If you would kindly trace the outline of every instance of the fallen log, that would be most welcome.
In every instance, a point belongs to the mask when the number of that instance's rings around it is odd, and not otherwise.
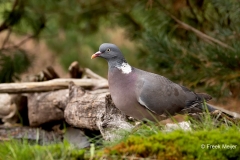
[[[116,131],[121,130],[130,130],[135,126],[130,123],[126,116],[120,110],[116,108],[112,101],[111,97],[108,90],[104,90],[88,91],[74,85],[75,84],[70,84],[69,91],[69,102],[64,112],[64,117],[67,123],[75,127],[84,129],[95,130],[100,130],[102,135],[105,140],[111,140],[117,137]]]
[[[64,119],[64,110],[68,102],[69,90],[67,89],[63,89],[65,90],[60,90],[56,91],[39,93],[28,94],[28,113],[29,123],[31,127],[38,127],[44,124],[45,124],[58,121],[63,121]]]
[[[108,88],[108,83],[106,80],[102,79],[103,80],[93,79],[72,79],[70,78],[66,79],[60,78],[62,79],[55,79],[47,81],[41,82],[32,82],[12,83],[4,83],[0,84],[0,93],[24,93],[37,92],[54,91],[52,90],[67,89],[68,87],[70,82],[73,82],[75,85],[80,86],[86,88]]]
[[[92,93],[95,91],[88,91],[76,86],[72,83],[69,88],[69,101],[64,111],[64,117],[67,123],[75,127],[86,129],[95,130],[99,130],[99,129],[96,124],[97,117],[103,113],[105,109],[105,96],[110,93],[109,92],[105,90],[103,92],[99,92],[97,89],[98,93]]]
[[[62,135],[55,132],[50,132],[43,130],[39,128],[23,127],[10,127],[0,126],[0,142],[3,141],[9,141],[13,139],[20,139],[18,140],[24,139],[32,142],[36,142],[40,144],[48,144],[52,142],[60,142],[62,139]]]

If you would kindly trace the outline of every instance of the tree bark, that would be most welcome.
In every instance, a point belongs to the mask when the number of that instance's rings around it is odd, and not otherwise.
[[[83,128],[93,130],[99,130],[99,129],[96,124],[97,118],[100,115],[104,112],[105,108],[105,97],[108,93],[109,94],[108,90],[104,90],[88,91],[76,86],[72,84],[69,89],[69,102],[64,112],[64,115],[66,122],[75,127],[79,128]]]
[[[70,93],[69,98],[69,102],[64,112],[64,116],[67,123],[75,127],[80,128],[94,130],[100,130],[102,135],[105,140],[111,140],[116,138],[116,131],[120,129],[126,130],[130,130],[133,126],[133,125],[129,123],[127,117],[121,111],[117,109],[113,103],[110,95],[108,90],[102,90],[104,89],[93,91],[86,91],[82,88],[78,87],[71,83],[69,90]]]
[[[78,62],[76,61],[75,61],[71,63],[68,69],[69,73],[71,78],[82,78],[83,73],[83,69],[81,68],[80,67]]]
[[[28,112],[29,122],[30,126],[35,127],[40,126],[47,123],[64,120],[64,110],[68,102],[69,91],[70,90],[67,89],[63,90],[56,91],[41,93],[29,94],[28,97]]]
[[[96,122],[97,126],[101,133],[104,139],[107,140],[111,141],[117,138],[121,138],[121,134],[117,134],[118,131],[125,131],[129,132],[135,125],[135,124],[129,122],[132,121],[137,121],[133,119],[132,120],[128,119],[126,115],[121,112],[118,108],[116,108],[113,102],[110,94],[109,94],[105,96],[105,109],[103,113],[99,115]]]

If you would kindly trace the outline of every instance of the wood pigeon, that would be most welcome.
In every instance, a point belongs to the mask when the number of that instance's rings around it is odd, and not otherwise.
[[[210,100],[212,96],[202,93],[196,93],[183,86],[179,85],[160,75],[144,71],[133,67],[129,65],[120,50],[116,45],[108,43],[104,43],[99,47],[99,51],[92,55],[91,59],[96,57],[100,57],[106,59],[108,63],[108,76],[109,88],[111,96],[116,107],[120,110],[127,115],[140,120],[146,119],[154,121],[162,120],[167,118],[177,113],[192,113],[201,112],[207,109],[211,112],[217,110],[203,102]]]

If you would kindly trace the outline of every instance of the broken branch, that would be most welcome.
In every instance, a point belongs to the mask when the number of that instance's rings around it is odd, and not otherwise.
[[[36,92],[40,92],[56,90],[63,89],[67,89],[70,82],[72,82],[77,86],[79,86],[87,88],[106,88],[108,87],[108,83],[106,80],[86,79],[74,79],[68,78],[70,79],[55,79],[47,81],[41,82],[32,82],[12,83],[6,83],[0,84],[0,93],[23,93]]]

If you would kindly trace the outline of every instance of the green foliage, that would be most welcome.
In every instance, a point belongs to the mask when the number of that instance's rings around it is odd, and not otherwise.
[[[237,87],[237,83],[239,83],[239,64],[240,60],[239,53],[239,35],[239,20],[237,20],[236,15],[240,16],[240,13],[236,10],[233,9],[240,4],[236,1],[228,1],[227,4],[220,4],[226,1],[205,1],[200,4],[195,1],[188,0],[188,3],[169,1],[169,5],[166,6],[161,3],[156,3],[150,11],[154,16],[156,18],[147,20],[143,25],[146,30],[142,31],[141,43],[145,45],[142,48],[143,63],[152,68],[156,71],[168,77],[173,80],[182,82],[189,87],[202,87],[207,86],[214,96],[226,96],[230,95],[231,90],[229,86],[233,85]],[[202,37],[177,23],[171,16],[175,16],[179,20],[191,25],[193,27],[219,40],[232,47],[231,49],[218,45]]]
[[[1,149],[0,151],[0,155],[1,159],[16,160],[24,160],[29,159],[42,160],[40,159],[49,160],[63,160],[68,159],[75,160],[84,159],[84,155],[85,151],[74,148],[72,148],[70,144],[67,142],[55,144],[51,144],[43,146],[36,144],[31,145],[26,141],[21,142],[17,141],[10,141],[8,142],[1,142],[0,145]]]
[[[37,37],[45,26],[45,19],[41,14],[37,14],[34,10],[29,10],[26,6],[27,2],[22,0],[18,0],[14,1],[1,1],[0,3],[1,19],[0,32],[8,30],[7,36],[6,37],[1,45],[0,54],[0,83],[8,82],[12,82],[19,79],[19,74],[25,71],[30,66],[30,62],[25,50],[20,49],[20,45],[22,45],[25,41],[19,43],[18,45],[12,44],[9,46],[5,47],[9,40],[9,37],[13,31],[20,34],[32,34],[28,37]]]
[[[24,50],[10,50],[5,51],[4,50],[0,51],[0,83],[12,82],[19,79],[18,75],[23,72],[30,66],[30,62],[29,58],[26,54]]]

